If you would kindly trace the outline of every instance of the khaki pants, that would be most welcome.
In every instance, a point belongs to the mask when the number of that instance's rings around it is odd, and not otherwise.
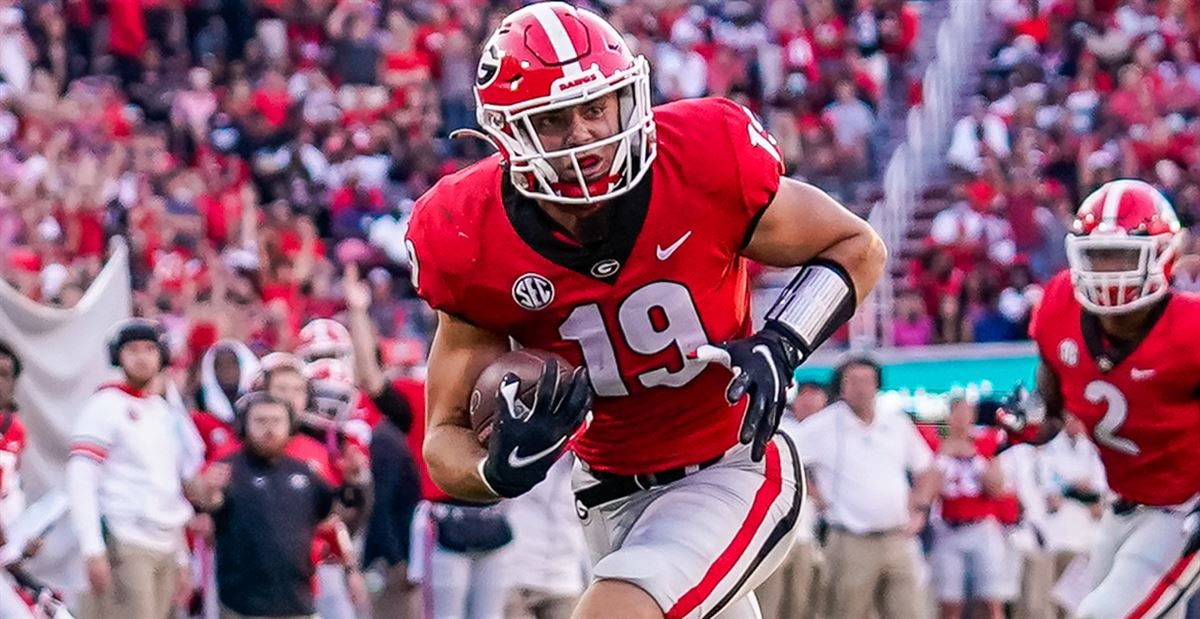
[[[1051,592],[1054,581],[1052,556],[1042,551],[1034,551],[1033,553],[1024,555],[1021,583],[1021,589],[1014,615],[1014,619],[1049,619],[1054,616]]]
[[[829,581],[828,618],[859,618],[872,616],[871,611],[873,605],[882,619],[918,619],[925,616],[917,580],[917,553],[914,538],[901,532],[895,532],[871,535],[857,535],[843,531],[832,530],[825,549]]]
[[[572,613],[579,600],[578,596],[558,596],[522,588],[518,588],[509,592],[504,611],[504,619],[570,619]]]
[[[782,565],[755,591],[764,619],[812,619],[820,607],[817,596],[821,588],[818,584],[821,559],[821,552],[813,539],[796,543]]]
[[[263,617],[257,617],[241,614],[231,610],[222,605],[220,611],[220,619],[318,619],[317,615],[296,615]]]
[[[172,614],[177,583],[178,571],[175,554],[158,552],[110,538],[107,547],[107,555],[111,571],[111,585],[102,595],[95,595],[90,590],[79,596],[77,616],[81,619],[127,619],[134,618],[157,619],[168,619]]]
[[[1060,550],[1053,553],[1053,577],[1050,584],[1051,588],[1057,583],[1071,563],[1082,554],[1077,552]],[[1055,610],[1056,616],[1060,619],[1066,619],[1069,615],[1067,611],[1059,606],[1055,605]]]
[[[383,571],[384,578],[383,587],[371,596],[371,602],[373,617],[377,619],[416,619],[423,616],[421,592],[419,587],[409,582],[407,564],[402,562]]]

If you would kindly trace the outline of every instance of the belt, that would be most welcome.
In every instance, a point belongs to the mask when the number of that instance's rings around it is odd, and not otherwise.
[[[977,518],[979,519],[953,520],[943,520],[944,524],[951,529],[958,529],[974,525],[985,521],[987,518]]]
[[[829,525],[830,530],[843,534],[858,537],[882,537],[890,535],[903,533],[904,529],[901,527],[865,532],[861,532],[853,531],[841,525],[833,524]]]
[[[591,473],[599,482],[575,492],[576,501],[587,509],[626,497],[635,493],[675,482],[717,463],[722,459],[723,455],[696,465],[686,466],[647,474],[621,475],[599,472]]]

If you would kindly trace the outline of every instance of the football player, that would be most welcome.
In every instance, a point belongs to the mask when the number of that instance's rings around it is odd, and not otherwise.
[[[1036,393],[1009,410],[1007,424],[1015,439],[1039,443],[1050,439],[1063,424],[1062,410],[1069,410],[1087,426],[1098,447],[1115,500],[1103,519],[1098,543],[1089,557],[1090,590],[1075,613],[1082,618],[1183,616],[1185,603],[1200,574],[1200,562],[1183,526],[1200,490],[1200,458],[1195,457],[1200,441],[1200,339],[1196,338],[1200,297],[1169,290],[1170,272],[1183,238],[1180,223],[1164,195],[1139,180],[1116,180],[1101,186],[1082,203],[1066,243],[1070,269],[1051,280],[1030,324],[1041,356]]]
[[[440,316],[428,368],[428,428],[423,448],[432,477],[449,495],[481,502],[520,495],[541,481],[569,442],[579,460],[574,477],[578,512],[595,562],[594,579],[576,610],[576,617],[749,617],[757,611],[750,592],[772,572],[790,549],[803,493],[800,461],[789,441],[775,433],[795,368],[849,318],[883,271],[885,248],[869,226],[817,188],[785,177],[777,144],[750,111],[726,99],[688,100],[651,108],[648,62],[632,55],[619,32],[594,13],[556,1],[526,6],[505,18],[483,47],[475,82],[478,122],[499,153],[441,180],[417,202],[406,239],[415,286]],[[578,368],[567,380],[550,367],[538,382],[532,407],[518,402],[516,376],[501,380],[496,426],[487,447],[480,447],[466,412],[474,378],[510,346],[510,338],[523,346],[559,353]],[[763,330],[752,332],[747,261],[800,269],[767,314]],[[593,421],[572,441],[589,411]]]

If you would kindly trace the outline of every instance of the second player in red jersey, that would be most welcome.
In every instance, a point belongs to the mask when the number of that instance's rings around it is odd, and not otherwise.
[[[753,617],[754,607],[747,596],[783,559],[795,530],[803,486],[794,447],[775,434],[794,369],[850,317],[883,271],[883,246],[868,226],[815,187],[782,177],[783,163],[775,141],[749,111],[725,99],[677,102],[651,109],[648,62],[631,54],[620,34],[596,14],[558,2],[531,4],[506,17],[483,47],[475,84],[478,122],[500,153],[441,181],[417,202],[406,239],[416,289],[440,314],[429,361],[426,460],[433,480],[453,496],[476,501],[521,495],[540,481],[591,412],[592,422],[571,444],[579,459],[574,478],[576,504],[595,561],[594,580],[574,613],[578,617]],[[557,351],[578,368],[564,381],[550,364],[539,381],[532,409],[517,400],[518,379],[511,375],[499,383],[497,422],[486,447],[480,446],[465,412],[474,378],[511,344]],[[751,323],[746,259],[782,267],[801,267],[756,332]]]
[[[1082,203],[1066,247],[1071,269],[1050,281],[1030,324],[1042,360],[1037,387],[1045,408],[1032,399],[1026,407],[1044,413],[1047,424],[1039,433],[1031,423],[1017,433],[1037,443],[1049,439],[1061,425],[1063,410],[1070,411],[1089,429],[1099,449],[1116,501],[1102,522],[1100,540],[1089,561],[1091,590],[1074,613],[1081,618],[1182,616],[1189,594],[1200,581],[1200,558],[1194,550],[1200,539],[1193,530],[1191,542],[1184,523],[1200,492],[1200,460],[1194,456],[1200,444],[1200,341],[1194,337],[1200,316],[1200,297],[1169,290],[1170,273],[1181,241],[1180,224],[1169,202],[1152,186],[1136,180],[1116,180],[1101,187]]]

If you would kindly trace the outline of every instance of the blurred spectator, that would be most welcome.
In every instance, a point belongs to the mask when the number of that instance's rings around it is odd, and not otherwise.
[[[1003,492],[1005,483],[1002,469],[994,457],[996,442],[993,435],[975,432],[977,405],[960,395],[950,397],[947,436],[941,440],[935,460],[941,482],[939,516],[934,529],[934,543],[930,557],[939,605],[939,616],[943,619],[959,619],[971,600],[977,600],[983,607],[985,616],[995,619],[1004,618],[1005,580],[1008,563],[1004,533],[995,514],[994,502]],[[966,596],[968,576],[971,583],[971,597]]]
[[[1096,447],[1089,439],[1084,425],[1075,416],[1068,416],[1064,430],[1043,448],[1043,454],[1048,511],[1046,526],[1047,547],[1054,557],[1054,580],[1059,579],[1071,563],[1088,552],[1095,540],[1107,492],[1104,470]],[[1058,617],[1064,617],[1068,614],[1059,608]]]
[[[0,339],[0,537],[12,525],[15,519],[25,509],[25,498],[18,467],[26,442],[24,424],[17,413],[17,405],[15,399],[15,387],[22,368],[20,360],[14,350],[4,341]]]
[[[869,137],[874,125],[874,115],[870,107],[857,97],[855,85],[846,79],[835,85],[835,100],[825,108],[824,115],[831,127],[838,146],[842,151],[846,161],[860,171],[866,166],[869,155]]]
[[[823,599],[819,596],[825,585],[821,582],[822,568],[824,561],[815,533],[816,509],[812,501],[805,501],[801,508],[797,537],[793,546],[784,562],[755,592],[765,619],[809,619],[818,615]],[[780,425],[780,430],[795,442],[801,434],[800,424],[828,405],[828,393],[822,384],[807,381],[796,386],[796,395]]]
[[[881,386],[879,366],[871,361],[854,357],[844,362],[834,374],[832,388],[838,401],[803,421],[797,430],[798,448],[806,454],[805,465],[810,477],[809,492],[829,529],[825,550],[829,568],[830,598],[826,615],[833,617],[865,617],[873,607],[886,617],[911,618],[924,616],[922,598],[917,578],[918,547],[915,536],[925,525],[925,513],[937,489],[937,474],[930,449],[907,416],[897,410],[878,407],[875,400]]]
[[[65,479],[71,506],[71,518],[85,563],[90,590],[80,597],[78,614],[85,619],[123,619],[129,617],[167,617],[179,598],[192,594],[187,569],[183,527],[193,512],[184,500],[181,476],[192,477],[184,464],[184,443],[179,432],[182,425],[161,395],[162,369],[168,359],[160,328],[153,323],[131,319],[115,330],[110,345],[112,360],[122,371],[123,382],[102,387],[86,404],[74,429]]]
[[[920,296],[915,291],[907,290],[900,292],[897,296],[895,304],[895,318],[893,324],[893,342],[895,346],[900,347],[929,345],[933,342],[934,330],[934,320],[928,313]]]
[[[977,173],[982,171],[984,158],[989,155],[1003,157],[1009,155],[1009,141],[1008,130],[1000,117],[989,112],[985,99],[975,97],[971,102],[970,114],[956,122],[952,132],[950,145],[946,154],[947,162],[968,171]]]
[[[570,481],[574,457],[561,458],[552,468],[545,479],[529,492],[508,502],[508,516],[513,528],[514,539],[508,560],[513,567],[513,576],[503,616],[507,619],[569,619],[587,583],[586,572],[589,560],[582,529],[578,525]]]
[[[223,618],[312,616],[315,611],[312,583],[315,574],[311,552],[317,526],[330,516],[335,500],[351,508],[361,506],[365,491],[352,480],[340,488],[334,488],[302,462],[283,453],[297,425],[296,413],[287,402],[263,393],[252,393],[239,403],[240,435],[246,443],[236,454],[210,466],[193,492],[193,500],[200,509],[214,514],[217,581]]]
[[[259,360],[244,343],[234,340],[223,340],[215,344],[206,351],[200,361],[199,384],[194,397],[199,409],[192,413],[192,419],[205,445],[206,454],[214,454],[227,442],[234,437],[234,405],[239,398],[250,390],[252,383],[259,375]]]

